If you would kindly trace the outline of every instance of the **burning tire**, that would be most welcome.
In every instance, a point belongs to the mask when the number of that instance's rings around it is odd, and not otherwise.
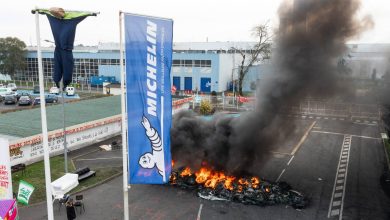
[[[213,201],[225,201],[236,202],[248,205],[256,205],[261,206],[282,204],[291,206],[296,209],[304,209],[308,204],[308,200],[300,192],[293,190],[290,185],[285,182],[274,183],[263,180],[261,180],[257,177],[238,178],[226,175],[221,172],[214,172],[203,167],[200,171],[194,173],[193,174],[189,168],[182,168],[175,171],[173,171],[170,177],[170,184],[185,189],[197,190],[197,195],[201,198]]]

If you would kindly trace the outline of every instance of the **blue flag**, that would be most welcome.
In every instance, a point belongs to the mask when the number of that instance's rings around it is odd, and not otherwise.
[[[173,21],[169,20],[129,14],[125,14],[125,22],[126,77],[127,99],[129,166],[129,183],[134,184],[162,184],[168,182],[171,170],[170,135],[172,112],[172,107],[170,87],[170,74],[172,59],[172,33]]]

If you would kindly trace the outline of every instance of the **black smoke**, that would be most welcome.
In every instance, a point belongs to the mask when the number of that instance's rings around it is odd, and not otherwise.
[[[361,31],[373,24],[368,17],[360,20],[355,17],[360,5],[358,0],[302,0],[293,2],[285,1],[279,8],[280,27],[275,38],[275,49],[272,55],[273,67],[272,77],[258,89],[257,94],[258,99],[256,110],[242,115],[238,118],[217,115],[213,121],[204,121],[191,112],[182,112],[176,115],[173,120],[171,148],[175,162],[196,169],[206,164],[212,168],[235,174],[255,174],[267,159],[272,151],[278,143],[283,143],[295,128],[294,122],[288,122],[278,113],[284,108],[290,106],[307,97],[318,97],[325,98],[334,96],[347,91],[337,69],[337,61],[346,51],[346,41],[358,36]]]

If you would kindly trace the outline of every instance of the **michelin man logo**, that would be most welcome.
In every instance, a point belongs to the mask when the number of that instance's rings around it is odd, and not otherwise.
[[[165,170],[164,167],[164,157],[163,144],[159,135],[155,128],[151,127],[149,120],[144,116],[141,122],[145,129],[146,130],[146,134],[151,143],[152,147],[152,152],[148,152],[142,155],[139,160],[139,165],[144,168],[147,169],[153,169],[155,166],[157,169],[159,174],[164,177]]]

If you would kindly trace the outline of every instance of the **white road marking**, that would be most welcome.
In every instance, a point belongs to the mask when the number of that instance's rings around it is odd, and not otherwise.
[[[110,157],[108,158],[100,158],[86,159],[76,159],[76,161],[84,161],[99,160],[103,160],[118,159],[122,159],[122,157]]]
[[[308,118],[313,119],[313,117],[311,116]]]
[[[334,201],[333,204],[333,206],[339,206],[341,203],[341,201]]]
[[[326,117],[324,119],[328,120],[330,118]]]
[[[302,137],[291,153],[290,155],[295,155],[296,152],[306,139],[308,135],[314,126],[315,126],[316,122],[317,121],[313,121],[313,122]]]
[[[285,171],[285,169],[282,170],[282,171],[275,182],[278,182],[282,176]]]
[[[316,119],[321,119],[321,117],[316,117]]]
[[[330,134],[339,135],[343,135],[343,136],[345,135],[353,137],[363,138],[370,139],[374,139],[378,140],[382,138],[378,138],[366,136],[355,135],[342,133],[333,132],[321,131],[310,131],[316,133]]]
[[[200,206],[197,217],[197,220],[200,220],[202,208],[203,206],[202,202],[200,205]]]
[[[345,119],[344,118],[340,118],[340,120],[344,121]]]
[[[290,159],[287,164],[287,166],[289,166],[294,157],[294,154]]]
[[[328,214],[328,218],[334,217],[338,216],[339,220],[342,220],[343,206],[346,188],[347,176],[348,170],[348,166],[350,154],[352,135],[345,135],[340,153],[340,157],[336,173],[335,181],[330,202]],[[349,151],[342,150],[346,149]],[[342,159],[345,158],[347,159]]]

